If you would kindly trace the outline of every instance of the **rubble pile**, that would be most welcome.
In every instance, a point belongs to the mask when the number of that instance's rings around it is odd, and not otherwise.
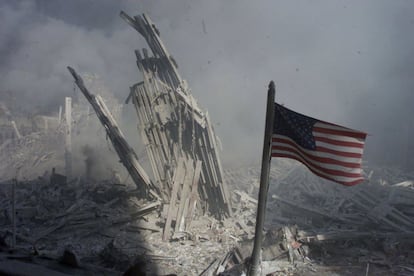
[[[397,169],[365,168],[367,181],[357,186],[347,187],[335,184],[317,177],[296,161],[277,159],[272,162],[265,226],[266,234],[263,250],[263,260],[272,263],[272,272],[295,268],[296,273],[300,275],[319,275],[323,271],[344,269],[350,273],[363,273],[371,263],[371,271],[376,271],[376,275],[408,275],[413,271],[414,227],[413,209],[414,205],[413,173],[405,173]],[[245,230],[244,237],[248,239],[252,237],[254,229],[254,215],[247,211],[255,208],[260,173],[259,166],[225,171],[229,185],[234,193],[234,207],[244,211],[236,215],[235,225]],[[252,242],[243,241],[238,250],[244,259],[248,258],[251,251]],[[282,265],[287,259],[290,263]],[[241,187],[245,190],[236,190]]]
[[[148,266],[148,272],[170,273],[174,272],[180,275],[195,272],[200,272],[213,261],[215,257],[231,250],[236,244],[236,232],[231,232],[224,228],[220,222],[212,217],[204,216],[195,218],[187,232],[175,233],[171,241],[163,242],[162,231],[165,222],[160,213],[160,201],[150,202],[139,198],[140,191],[133,186],[107,182],[93,183],[60,182],[52,183],[50,179],[40,178],[32,181],[18,183],[16,188],[17,248],[23,249],[30,262],[41,263],[33,258],[33,254],[46,258],[59,260],[67,249],[76,255],[81,268],[90,272],[104,271],[114,276],[126,270],[140,259],[153,264]],[[3,182],[0,186],[2,213],[0,217],[1,228],[0,233],[4,243],[8,245],[12,245],[11,182]],[[64,266],[61,270],[71,273]]]
[[[64,167],[63,158],[63,147],[62,143],[63,135],[63,130],[59,128],[57,129],[53,129],[47,132],[32,132],[18,139],[9,139],[4,141],[0,146],[0,181],[9,180],[16,177],[30,179],[35,178],[39,176],[39,172],[43,173],[46,171],[51,169],[51,166],[62,168]]]
[[[322,228],[329,224],[329,229],[336,232],[347,231],[373,231],[410,233],[414,231],[414,219],[412,215],[412,206],[414,198],[414,189],[405,186],[407,180],[414,179],[413,175],[400,176],[390,175],[381,176],[382,172],[371,170],[367,177],[367,181],[359,185],[348,187],[333,184],[308,173],[302,166],[296,166],[282,177],[274,181],[270,189],[271,199],[267,207],[274,210],[275,218],[271,218],[273,223],[280,224],[285,223],[277,219],[285,217],[290,218],[290,222],[302,227],[306,227],[310,225],[314,228]],[[386,184],[381,180],[385,177],[392,185]],[[379,174],[380,181],[376,181],[375,174]]]
[[[177,232],[167,241],[161,240],[166,217],[161,213],[168,211],[160,201],[150,202],[140,197],[140,191],[134,186],[106,181],[95,183],[73,180],[65,183],[42,177],[32,181],[20,182],[16,185],[17,237],[17,248],[24,250],[28,262],[56,270],[56,264],[45,264],[45,259],[59,261],[64,257],[67,250],[76,256],[77,267],[65,265],[57,269],[63,272],[78,275],[103,272],[107,275],[118,275],[140,262],[146,262],[146,272],[161,275],[171,273],[179,275],[217,275],[221,272],[235,275],[246,268],[251,251],[254,231],[259,173],[258,165],[223,172],[232,192],[233,216],[220,220],[201,214],[194,215],[191,225],[186,231]],[[371,174],[371,183],[364,183],[357,187],[343,187],[315,178],[302,166],[286,160],[276,160],[272,167],[263,255],[264,264],[270,273],[277,275],[322,275],[340,271],[362,273],[370,263],[371,272],[376,271],[376,275],[409,275],[409,271],[414,268],[413,257],[412,227],[403,231],[385,223],[383,219],[378,218],[374,221],[372,216],[342,195],[356,190],[361,194],[369,190],[383,195],[380,199],[408,217],[414,201],[399,201],[397,195],[407,195],[414,191],[402,183],[380,185],[393,180],[412,179],[409,175],[392,176],[391,170],[380,177],[381,171]],[[11,182],[5,182],[0,186],[2,213],[0,217],[1,229],[0,234],[5,245],[10,245],[12,236],[11,215]],[[341,218],[341,212],[347,213],[344,208],[335,209],[338,215],[328,215],[329,203],[332,211],[337,202],[333,194],[350,202],[344,204],[354,217],[354,220]],[[308,191],[314,184],[324,188],[315,201]],[[297,181],[286,180],[293,176]],[[382,182],[374,184],[379,178]],[[294,204],[288,204],[291,199]]]

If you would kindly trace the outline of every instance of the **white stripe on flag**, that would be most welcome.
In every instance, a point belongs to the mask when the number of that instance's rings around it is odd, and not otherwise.
[[[354,153],[362,154],[363,152],[363,148],[358,148],[346,146],[333,145],[333,144],[323,142],[319,141],[315,141],[316,146],[319,147],[323,147],[325,148],[343,152]]]
[[[325,123],[321,121],[319,121],[315,123],[314,127],[318,127],[327,129],[341,131],[345,131],[357,134],[361,134],[361,132],[356,130],[355,130],[340,126],[328,123]]]

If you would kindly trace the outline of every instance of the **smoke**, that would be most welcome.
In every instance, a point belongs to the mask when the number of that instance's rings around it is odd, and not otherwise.
[[[208,110],[217,133],[223,144],[222,157],[226,163],[259,161],[263,138],[266,93],[268,82],[274,79],[277,89],[276,100],[301,113],[368,132],[366,155],[367,162],[394,164],[412,169],[413,162],[409,155],[413,152],[414,112],[411,105],[414,101],[413,57],[414,39],[412,35],[414,2],[401,0],[341,1],[234,1],[193,1],[187,0],[169,1],[99,0],[13,1],[0,2],[0,100],[11,97],[19,109],[29,111],[55,111],[65,96],[73,96],[73,82],[66,69],[67,64],[73,66],[80,73],[89,72],[98,74],[108,87],[122,102],[127,96],[129,87],[141,79],[135,64],[134,49],[148,47],[139,34],[120,19],[118,14],[121,9],[132,15],[145,12],[151,17],[161,33],[161,37],[178,64],[180,73],[188,82],[201,107]],[[133,110],[129,115],[130,128],[135,130]]]

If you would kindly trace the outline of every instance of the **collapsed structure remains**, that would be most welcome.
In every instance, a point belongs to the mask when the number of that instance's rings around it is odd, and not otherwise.
[[[163,237],[164,241],[170,238],[170,228],[174,220],[174,232],[181,232],[187,229],[195,212],[208,213],[219,218],[231,215],[231,207],[216,144],[216,137],[207,114],[202,113],[185,82],[178,73],[176,63],[164,46],[154,25],[146,15],[131,17],[121,11],[121,16],[144,37],[151,49],[153,56],[148,56],[148,50],[136,51],[138,69],[143,73],[143,81],[132,86],[127,101],[132,98],[139,120],[138,126],[148,154],[155,180],[150,179],[139,163],[133,150],[127,143],[107,108],[99,96],[92,95],[84,85],[82,79],[72,68],[68,67],[78,86],[95,110],[122,162],[139,188],[142,187],[154,197],[162,200],[166,219]]]

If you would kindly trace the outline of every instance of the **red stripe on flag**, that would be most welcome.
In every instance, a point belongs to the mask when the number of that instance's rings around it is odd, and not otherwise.
[[[331,149],[325,147],[317,146],[316,149],[316,151],[328,153],[334,154],[339,156],[355,158],[362,158],[362,154],[361,153],[357,153],[347,152],[339,151]]]
[[[360,177],[362,175],[359,173],[350,173],[338,170],[330,169],[321,166],[307,160],[302,156],[302,151],[298,151],[290,148],[287,148],[288,153],[289,152],[295,153],[301,158],[301,162],[305,163],[305,164],[313,166],[316,169],[333,176],[340,176],[354,178]],[[286,148],[282,147],[280,148],[277,146],[272,146],[272,149],[281,150],[285,150]],[[273,155],[272,153],[272,156],[278,156],[278,154]]]
[[[360,183],[364,181],[364,180],[362,177],[359,179],[351,181],[340,181],[333,178],[320,173],[315,170],[306,163],[304,163],[301,159],[294,155],[285,154],[281,154],[275,155],[272,154],[273,157],[281,157],[293,159],[298,161],[305,165],[308,169],[318,176],[335,182],[346,186],[353,186]]]
[[[303,155],[309,159],[319,162],[328,164],[337,165],[349,168],[361,168],[361,164],[354,162],[346,162],[326,157],[322,157],[316,156],[311,155],[299,148],[299,146],[293,143],[291,143],[283,142],[292,146]],[[275,148],[282,150],[290,151],[294,150],[288,147],[284,147],[279,145],[272,145],[272,149]]]

